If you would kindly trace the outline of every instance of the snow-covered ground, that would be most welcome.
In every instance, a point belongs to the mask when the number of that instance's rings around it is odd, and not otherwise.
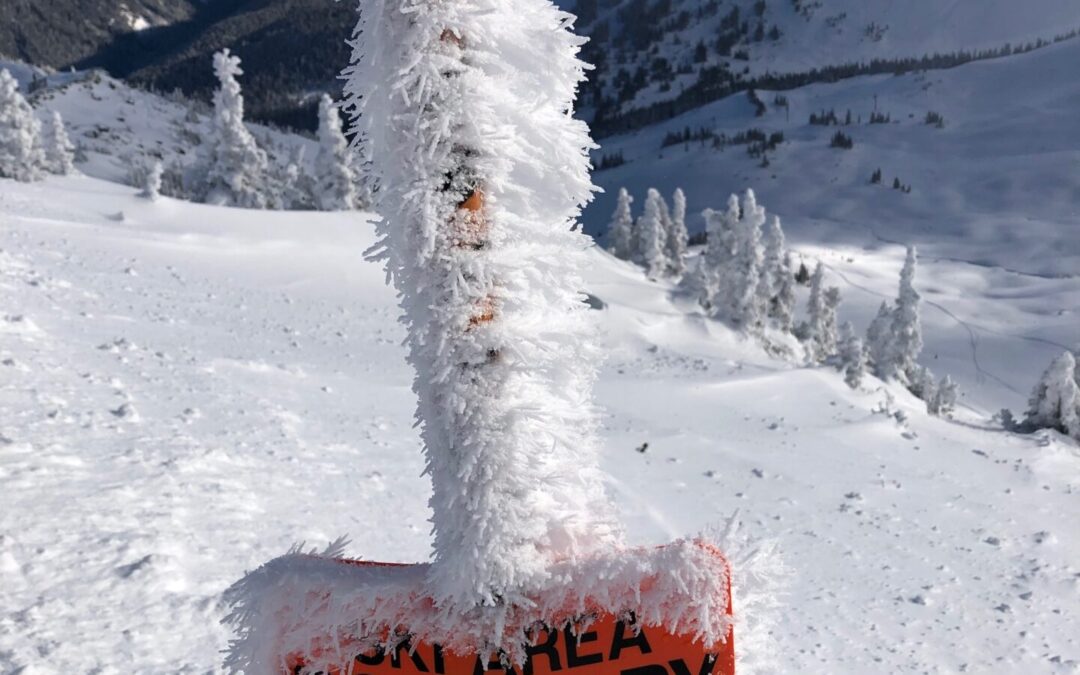
[[[378,267],[361,256],[374,234],[363,215],[254,212],[138,198],[132,188],[75,176],[31,185],[0,181],[0,652],[0,672],[197,673],[217,671],[228,634],[219,626],[222,590],[243,573],[302,540],[314,545],[347,533],[352,555],[384,560],[419,561],[429,553],[428,486],[412,421],[413,399],[393,298]],[[941,258],[926,260],[916,284],[939,308],[926,308],[927,363],[940,373],[960,374],[968,395],[955,421],[928,417],[919,401],[874,381],[855,393],[830,369],[808,369],[767,357],[754,345],[670,298],[666,285],[646,282],[638,269],[593,250],[585,288],[608,305],[594,314],[607,359],[596,393],[605,413],[603,466],[633,542],[662,542],[716,523],[738,509],[752,535],[777,538],[791,573],[776,631],[780,673],[1052,673],[1080,671],[1080,542],[1074,517],[1080,498],[1080,447],[1054,433],[1016,436],[996,429],[988,414],[1002,399],[1016,406],[1054,350],[1017,336],[1076,334],[1076,314],[1049,311],[1076,306],[1076,279],[1035,277]],[[809,226],[800,230],[799,251],[820,256],[844,279],[847,298],[893,295],[902,252],[896,245],[856,249],[829,237],[812,246]],[[945,311],[979,327],[966,344]],[[977,355],[983,379],[958,372]],[[992,340],[989,326],[1014,336]]]

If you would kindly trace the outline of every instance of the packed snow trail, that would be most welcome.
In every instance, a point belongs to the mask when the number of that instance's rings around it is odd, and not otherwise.
[[[133,189],[82,177],[28,185],[0,182],[0,571],[0,672],[205,673],[218,669],[225,640],[220,593],[241,574],[301,541],[320,546],[342,534],[353,538],[349,554],[413,562],[429,558],[428,488],[411,414],[414,404],[393,298],[378,267],[360,259],[374,234],[362,215],[253,212],[137,198]],[[593,250],[585,289],[608,304],[596,313],[607,358],[596,393],[604,409],[602,463],[632,543],[656,543],[718,523],[739,509],[754,536],[776,537],[793,574],[776,630],[781,672],[878,673],[1070,673],[1080,668],[1080,543],[1070,518],[1080,501],[1080,448],[1052,433],[1022,436],[973,428],[987,418],[928,419],[919,400],[869,381],[865,392],[852,392],[832,369],[801,369],[769,358],[719,324],[671,303],[666,285],[646,282],[640,270]],[[919,271],[937,301],[983,303],[973,280],[928,260]],[[895,289],[898,251],[861,255],[843,268],[874,288]],[[1024,300],[994,299],[1006,317],[1022,311]],[[1054,315],[1026,314],[1034,332]],[[884,410],[905,412],[904,423]]]

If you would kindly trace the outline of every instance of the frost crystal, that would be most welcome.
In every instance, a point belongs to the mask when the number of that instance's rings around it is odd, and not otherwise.
[[[374,175],[376,210],[383,216],[375,258],[382,260],[400,296],[419,405],[417,412],[433,487],[434,561],[426,573],[431,596],[445,609],[511,605],[552,583],[552,562],[571,560],[608,548],[622,540],[597,469],[596,416],[590,399],[598,355],[583,337],[591,329],[579,271],[590,240],[574,228],[575,220],[595,189],[588,176],[590,140],[586,126],[570,113],[584,70],[577,54],[583,41],[568,30],[574,18],[545,0],[386,0],[363,4],[346,85],[346,110],[352,114],[356,146]]]

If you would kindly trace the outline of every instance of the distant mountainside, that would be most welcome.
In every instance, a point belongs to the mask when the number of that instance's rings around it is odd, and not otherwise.
[[[861,74],[906,72],[952,66],[976,59],[1024,51],[1076,33],[1080,23],[1080,5],[1073,0],[1033,0],[1023,3],[1012,0],[915,0],[879,2],[860,0],[565,0],[578,17],[578,30],[591,37],[585,56],[597,68],[582,96],[580,109],[599,137],[647,126],[744,89],[789,89],[815,82],[829,82]]]
[[[48,12],[30,0],[6,0],[0,7],[0,53],[40,65],[63,69],[100,67],[137,85],[168,91],[179,88],[187,94],[207,99],[216,83],[210,66],[212,53],[227,46],[243,59],[245,96],[249,115],[255,120],[308,129],[315,125],[316,93],[339,90],[337,75],[350,57],[346,42],[356,22],[353,3],[325,0],[130,0],[126,2],[53,0]]]
[[[982,57],[1023,51],[1080,29],[1080,6],[1073,0],[976,0],[881,2],[858,0],[558,0],[578,15],[577,30],[590,37],[584,57],[596,66],[581,94],[580,114],[592,123],[596,137],[603,137],[653,124],[745,88],[783,89],[874,72],[898,72],[950,66]],[[315,122],[313,93],[339,90],[337,76],[350,54],[345,42],[355,23],[354,1],[307,0],[50,0],[48,10],[32,0],[5,0],[0,6],[0,53],[54,68],[101,67],[134,83],[167,91],[177,88],[206,99],[214,85],[209,56],[227,46],[243,58],[245,94],[252,119],[309,129]]]
[[[4,0],[0,5],[0,54],[38,65],[56,68],[66,68],[94,54],[123,36],[135,31],[187,21],[193,18],[199,7],[190,0],[81,0]]]

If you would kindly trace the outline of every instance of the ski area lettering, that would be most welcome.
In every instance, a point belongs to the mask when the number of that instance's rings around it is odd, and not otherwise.
[[[659,628],[637,629],[631,624],[604,616],[584,631],[576,632],[570,627],[559,630],[543,630],[534,644],[527,647],[525,663],[520,667],[505,665],[499,654],[463,657],[446,651],[438,645],[414,644],[406,639],[390,651],[374,650],[356,655],[353,662],[344,667],[321,671],[294,670],[290,675],[484,675],[495,671],[508,675],[550,675],[558,672],[573,675],[730,675],[734,673],[733,649],[730,643],[719,645],[719,653],[708,653],[700,643],[693,643],[687,636],[673,636]]]

